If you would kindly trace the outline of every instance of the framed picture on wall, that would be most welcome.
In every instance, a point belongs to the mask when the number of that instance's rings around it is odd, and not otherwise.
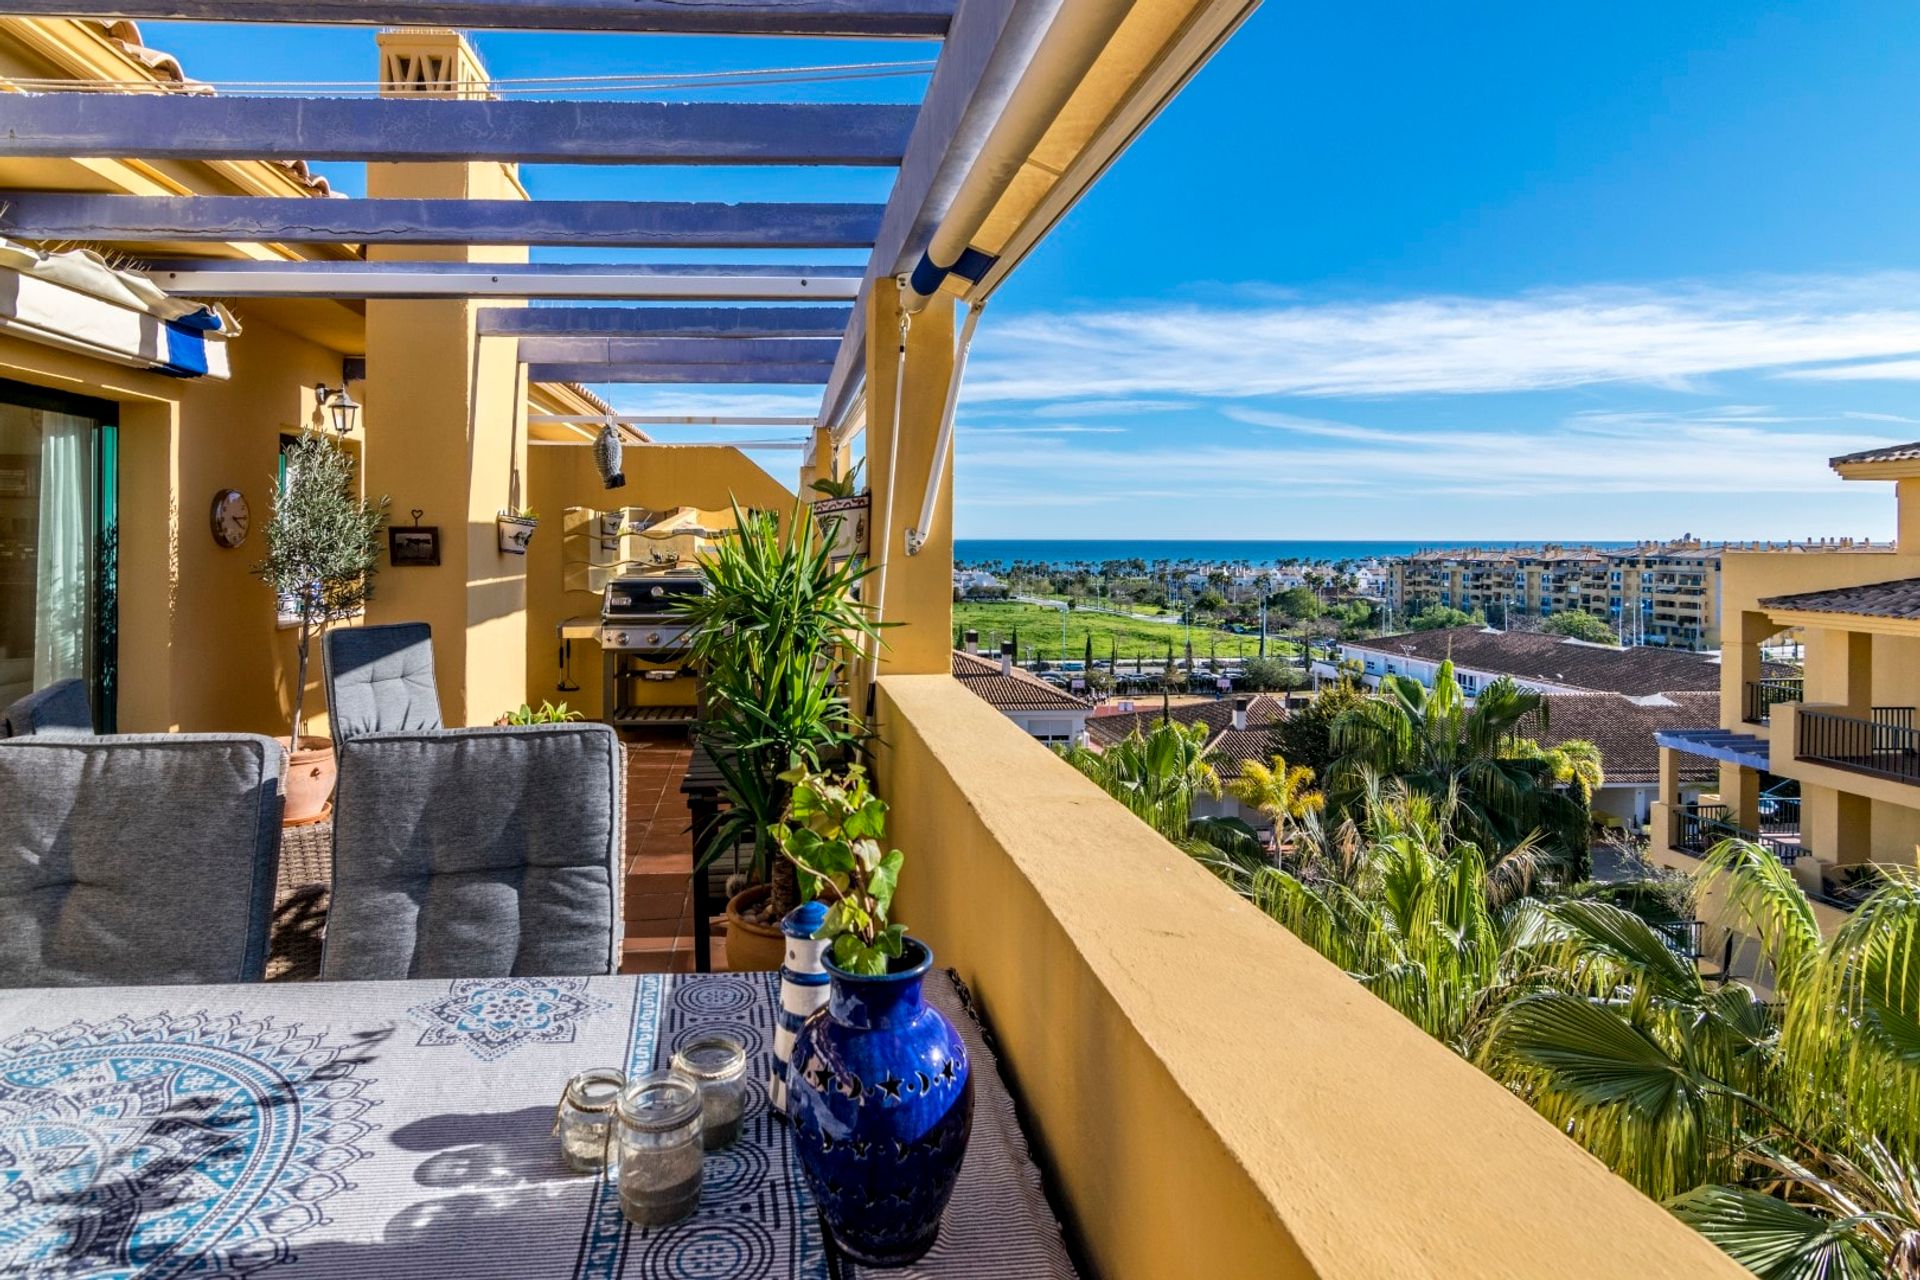
[[[438,526],[389,526],[389,562],[394,567],[406,567],[437,566],[441,564]]]

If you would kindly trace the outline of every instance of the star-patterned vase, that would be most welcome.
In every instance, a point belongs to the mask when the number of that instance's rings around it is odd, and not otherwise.
[[[933,959],[927,946],[909,937],[897,971],[878,977],[855,976],[826,961],[831,984],[828,1005],[808,1018],[795,1040],[789,1077],[788,1110],[800,1163],[838,1246],[859,1262],[879,1267],[903,1265],[921,1257],[934,1243],[970,1137],[974,1093],[966,1048],[955,1028],[938,1010],[923,1002],[922,983]]]

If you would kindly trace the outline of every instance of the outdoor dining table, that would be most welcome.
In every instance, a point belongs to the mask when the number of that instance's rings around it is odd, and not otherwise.
[[[934,973],[926,995],[960,1028],[971,1054],[976,1104],[972,1141],[936,1247],[917,1265],[877,1274],[838,1254],[825,1234],[784,1124],[766,1105],[778,975],[775,973],[0,990],[0,1276],[514,1277],[809,1280],[875,1274],[909,1277],[1069,1278],[1073,1271],[993,1055],[952,980]],[[551,1130],[561,1088],[580,1069],[612,1066],[633,1075],[666,1065],[679,1045],[719,1029],[738,1037],[749,1050],[749,1096],[741,1140],[705,1156],[700,1206],[692,1217],[662,1229],[629,1226],[611,1177],[567,1173]]]

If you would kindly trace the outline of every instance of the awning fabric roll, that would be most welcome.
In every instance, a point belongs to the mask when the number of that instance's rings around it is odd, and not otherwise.
[[[95,254],[85,250],[48,254],[0,239],[0,333],[171,376],[226,378],[230,375],[226,343],[239,329],[224,308],[171,298],[142,276],[116,270]]]

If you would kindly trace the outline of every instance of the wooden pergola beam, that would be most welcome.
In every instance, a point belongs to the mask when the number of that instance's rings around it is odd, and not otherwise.
[[[700,339],[839,338],[851,313],[847,307],[715,307],[711,308],[563,307],[488,307],[477,312],[476,331],[482,337],[568,337],[584,339],[639,337]]]
[[[476,264],[431,262],[175,260],[150,264],[147,277],[172,296],[221,298],[298,297],[340,299],[484,298],[633,301],[772,301],[849,300],[857,294],[864,267],[840,265],[692,264],[665,263],[615,264]],[[526,309],[510,309],[516,314],[540,314]]]
[[[527,365],[528,379],[534,382],[561,382],[684,385],[823,385],[832,370],[831,361],[821,362],[746,365],[663,363],[613,365],[561,363]]]
[[[821,364],[830,368],[839,347],[839,338],[813,338],[619,337],[533,336],[518,339],[518,358],[523,364],[628,365],[673,364],[753,367],[759,365]]]
[[[871,247],[883,206],[858,204],[408,199],[322,199],[213,196],[161,197],[26,192],[0,192],[0,233],[19,239],[49,241],[530,245],[703,249],[826,249]]]
[[[471,100],[436,98],[309,98],[66,92],[0,95],[0,156],[32,158],[102,157],[189,160],[314,160],[408,162],[492,160],[516,163],[891,166],[900,162],[918,107],[878,104]]]
[[[438,27],[487,29],[930,39],[943,37],[952,19],[957,0],[112,0],[91,4],[76,0],[12,0],[8,12],[23,16]]]

